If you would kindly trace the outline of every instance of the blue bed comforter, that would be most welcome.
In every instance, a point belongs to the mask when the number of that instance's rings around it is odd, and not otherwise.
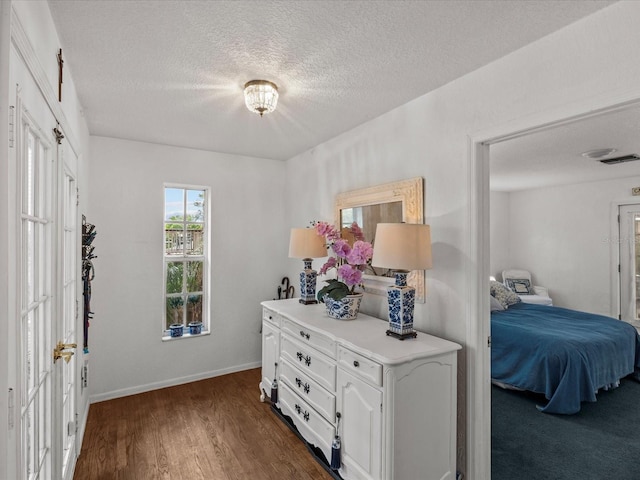
[[[550,401],[540,410],[549,413],[572,414],[579,412],[582,401],[595,402],[597,390],[616,385],[620,379],[634,372],[640,365],[640,338],[635,328],[628,323],[608,317],[556,307],[517,303],[506,310],[491,312],[491,354],[493,379],[519,388],[542,394]]]

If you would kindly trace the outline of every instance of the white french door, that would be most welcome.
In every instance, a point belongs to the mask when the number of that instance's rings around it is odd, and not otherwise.
[[[65,144],[55,118],[44,96],[21,60],[12,52],[12,77],[15,81],[14,153],[11,158],[15,165],[16,231],[15,241],[16,277],[15,333],[16,345],[11,348],[10,382],[16,385],[15,406],[11,422],[16,430],[9,447],[13,452],[8,469],[13,480],[71,480],[77,454],[75,443],[76,427],[76,383],[75,340],[77,320],[78,234],[76,179],[72,171],[76,164],[73,150]],[[58,359],[54,358],[57,344]]]
[[[62,306],[59,338],[64,346],[76,346],[76,328],[78,320],[78,304],[77,300],[78,288],[78,224],[77,193],[76,180],[70,165],[75,165],[77,160],[72,150],[66,145],[60,145],[58,149],[58,157],[62,162],[61,194],[60,209],[63,217],[61,241],[62,265],[60,272],[62,290],[61,294]],[[76,355],[65,355],[65,360],[61,362],[62,376],[60,398],[61,406],[62,427],[58,432],[59,438],[62,449],[62,479],[71,480],[77,455],[76,448],[77,416],[76,395]],[[73,351],[76,347],[66,348],[67,353]]]
[[[56,307],[53,289],[55,234],[52,215],[54,202],[53,181],[55,148],[51,134],[42,128],[36,118],[18,101],[17,109],[19,130],[17,136],[18,182],[20,205],[20,225],[18,243],[20,316],[18,330],[19,341],[18,358],[18,378],[20,382],[20,458],[18,466],[19,478],[30,479],[42,479],[53,478],[54,461],[52,438],[56,381],[52,359],[55,311]]]
[[[640,204],[634,205],[620,205],[619,210],[619,251],[620,273],[620,315],[622,320],[640,323],[640,247]]]

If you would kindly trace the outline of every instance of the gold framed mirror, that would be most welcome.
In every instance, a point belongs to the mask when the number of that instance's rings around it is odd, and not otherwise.
[[[424,223],[423,204],[423,177],[416,177],[411,179],[383,184],[338,194],[335,201],[334,223],[339,228],[350,225],[355,220],[362,229],[366,240],[375,244],[375,232],[377,223]],[[366,292],[378,295],[387,296],[387,286],[394,284],[394,279],[388,270],[370,268],[364,273],[363,282]],[[408,277],[408,283],[416,289],[416,302],[425,303],[425,270],[411,271]]]

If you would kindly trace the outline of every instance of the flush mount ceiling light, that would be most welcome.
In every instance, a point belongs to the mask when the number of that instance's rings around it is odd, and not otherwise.
[[[604,148],[602,149],[597,149],[588,151],[581,154],[584,157],[594,159],[598,159],[604,157],[613,153],[617,151],[615,148]]]
[[[258,114],[262,117],[266,113],[270,113],[274,111],[276,107],[278,98],[278,91],[277,87],[274,83],[264,80],[253,80],[246,83],[244,87],[245,103],[249,110]]]

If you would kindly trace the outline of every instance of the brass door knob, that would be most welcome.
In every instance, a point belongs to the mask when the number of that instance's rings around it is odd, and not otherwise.
[[[75,352],[65,350],[70,349],[75,349],[78,345],[75,343],[65,344],[59,341],[54,349],[53,356],[54,364],[58,359],[63,358],[68,363],[71,359]]]

